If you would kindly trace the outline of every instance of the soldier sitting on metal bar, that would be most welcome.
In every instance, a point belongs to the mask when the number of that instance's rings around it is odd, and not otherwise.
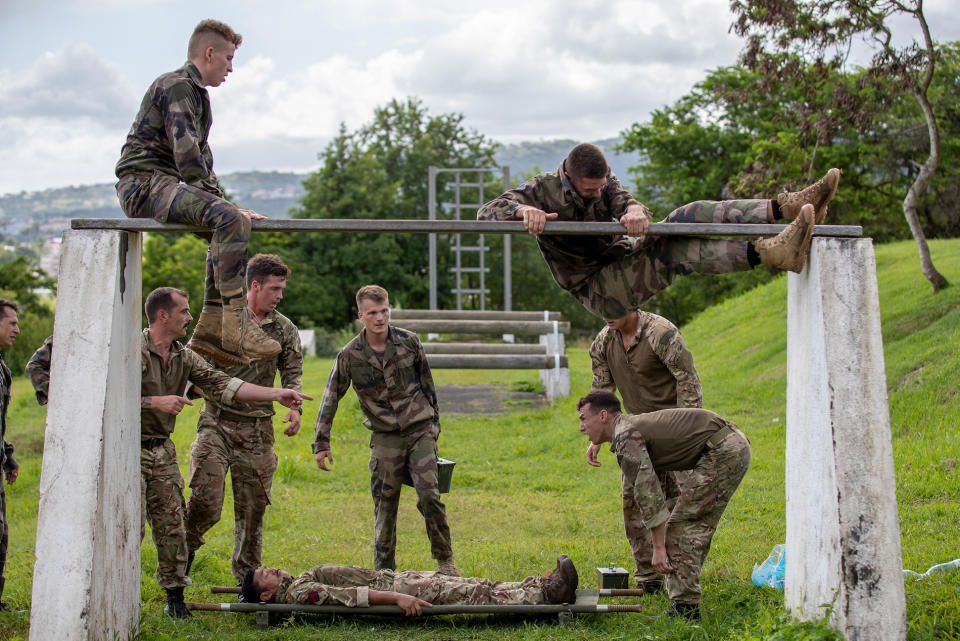
[[[340,605],[350,607],[367,607],[371,605],[397,605],[409,616],[421,615],[422,608],[434,605],[530,605],[574,603],[579,576],[572,561],[567,555],[561,554],[553,571],[544,576],[529,576],[518,582],[503,582],[471,577],[455,577],[431,571],[413,571],[371,570],[356,566],[328,564],[317,566],[295,578],[281,569],[263,568],[248,571],[241,584],[241,593],[247,603],[266,602],[307,605]]]
[[[627,192],[611,172],[602,151],[593,144],[578,144],[555,172],[540,174],[482,206],[476,217],[482,221],[522,220],[527,231],[538,236],[538,246],[557,283],[591,312],[604,319],[621,318],[669,285],[677,274],[718,274],[749,270],[761,264],[801,273],[806,260],[814,224],[823,224],[828,204],[836,193],[841,171],[831,168],[821,180],[799,192],[782,192],[776,200],[758,199],[695,202],[681,206],[666,217],[664,223],[773,223],[794,219],[778,236],[753,242],[712,239],[690,236],[646,236],[652,213]],[[577,236],[542,234],[547,220],[600,222],[619,221],[626,229],[628,236]]]
[[[658,573],[665,575],[666,590],[672,601],[668,614],[692,620],[700,620],[700,573],[722,513],[749,467],[751,452],[748,439],[735,425],[712,412],[698,408],[676,408],[636,415],[621,414],[619,400],[611,391],[595,390],[580,399],[577,405],[581,430],[593,444],[610,443],[623,473],[625,486],[631,483],[633,490],[635,523],[627,531],[643,529],[649,531],[653,547],[651,564]],[[667,509],[665,495],[657,474],[679,470],[693,470],[683,481],[680,495],[672,510]]]

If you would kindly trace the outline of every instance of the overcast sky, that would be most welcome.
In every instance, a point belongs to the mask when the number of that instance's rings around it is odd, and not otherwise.
[[[0,194],[62,186],[112,181],[114,165],[143,93],[156,76],[179,67],[186,59],[186,42],[195,24],[204,18],[222,19],[243,35],[232,73],[221,87],[210,89],[215,121],[210,138],[219,174],[249,169],[310,171],[318,166],[317,155],[344,121],[350,130],[370,120],[373,108],[395,98],[418,96],[432,113],[460,112],[467,126],[501,142],[563,138],[590,140],[611,137],[687,92],[713,68],[734,63],[741,43],[727,32],[731,21],[727,0],[481,0],[473,3],[450,0],[271,0],[192,1],[170,0],[0,0]],[[948,6],[955,0],[926,0],[926,9],[936,40],[960,39],[960,24]]]

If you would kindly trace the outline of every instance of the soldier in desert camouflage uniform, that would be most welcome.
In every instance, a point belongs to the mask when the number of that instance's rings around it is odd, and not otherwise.
[[[522,219],[528,232],[538,235],[537,242],[556,282],[595,315],[605,319],[621,318],[670,284],[676,275],[695,273],[716,274],[748,270],[761,263],[800,273],[806,260],[813,224],[823,224],[828,204],[837,190],[840,171],[832,168],[819,182],[799,192],[783,193],[775,200],[696,201],[676,209],[662,222],[683,223],[772,223],[791,218],[795,220],[775,238],[748,242],[675,236],[645,236],[652,213],[625,191],[610,170],[600,148],[583,143],[572,150],[556,172],[540,174],[486,204],[478,211],[477,220],[500,221]],[[547,220],[600,222],[619,221],[636,241],[626,236],[568,236],[543,233]]]
[[[433,605],[534,605],[548,603],[574,603],[578,579],[576,568],[567,555],[559,555],[555,569],[546,576],[530,576],[519,582],[502,582],[470,577],[461,578],[428,571],[413,571],[371,570],[355,566],[330,564],[317,566],[295,578],[281,570],[262,568],[248,573],[241,585],[245,600],[307,605],[339,605],[364,608],[371,605],[396,604],[408,615],[421,615],[421,608]]]
[[[593,375],[592,388],[612,392],[619,391],[626,411],[632,415],[676,407],[702,407],[702,389],[692,356],[676,326],[659,315],[637,310],[621,318],[606,321],[607,327],[601,330],[590,347]],[[634,499],[632,479],[622,477],[622,501],[625,527],[637,568],[634,576],[640,589],[652,593],[662,589],[663,579],[651,565],[653,547],[648,528],[637,527],[639,509]],[[679,487],[686,473],[664,472],[658,475],[666,497],[667,508],[672,509],[680,492]],[[586,451],[589,465],[600,466],[597,456],[600,446],[591,443]]]
[[[53,345],[53,336],[49,336],[31,357],[25,367],[25,372],[35,391],[36,398],[39,405],[43,406],[48,403],[49,384]]]
[[[141,378],[141,539],[144,533],[144,521],[149,520],[158,557],[157,581],[167,592],[166,614],[176,618],[190,617],[183,601],[183,588],[189,584],[188,555],[184,522],[183,480],[177,462],[175,446],[170,437],[175,428],[176,417],[190,401],[183,396],[188,382],[202,389],[208,398],[216,398],[223,403],[236,400],[279,402],[292,408],[299,407],[305,396],[294,390],[277,390],[250,384],[214,369],[195,353],[184,348],[176,339],[184,335],[192,319],[186,293],[168,286],[151,291],[145,302],[145,311],[149,325],[143,332],[141,348],[142,365]]]
[[[230,470],[234,501],[234,547],[232,559],[232,573],[239,582],[247,570],[260,567],[262,556],[262,527],[264,512],[269,504],[273,477],[278,461],[274,448],[273,408],[271,403],[223,401],[215,396],[205,395],[205,406],[198,420],[197,438],[191,447],[190,480],[191,495],[187,507],[186,528],[190,562],[198,548],[204,544],[204,534],[219,521],[224,500],[226,473]],[[258,324],[264,333],[281,346],[280,352],[273,357],[251,361],[249,365],[222,368],[224,372],[238,379],[266,387],[272,387],[278,371],[282,388],[300,391],[303,359],[298,329],[289,319],[277,311],[290,270],[277,255],[257,254],[250,259],[247,271],[247,305],[244,322]],[[289,411],[283,420],[286,436],[294,436],[300,430],[301,410],[297,408]]]
[[[437,441],[440,431],[438,402],[431,373],[422,345],[414,333],[390,326],[388,293],[381,287],[373,285],[361,288],[357,294],[358,315],[365,328],[339,352],[327,383],[315,427],[314,451],[318,468],[328,471],[327,461],[332,462],[330,435],[333,420],[340,400],[352,383],[366,419],[363,423],[372,431],[370,467],[375,519],[374,569],[395,569],[396,521],[404,472],[409,470],[418,498],[417,506],[424,518],[433,558],[437,559],[440,572],[457,576],[444,504],[440,500],[437,471]]]
[[[198,23],[189,41],[188,60],[180,69],[158,77],[145,94],[116,166],[117,190],[123,212],[131,218],[152,218],[160,222],[194,225],[210,229],[203,308],[190,344],[191,348],[226,365],[246,365],[250,359],[265,358],[277,354],[281,346],[262,333],[256,324],[243,323],[242,311],[245,306],[242,289],[251,219],[266,218],[252,211],[238,208],[228,201],[213,168],[213,159],[208,140],[212,117],[207,86],[220,86],[232,70],[232,59],[243,38],[227,25],[214,19]]]
[[[653,545],[652,565],[657,572],[666,575],[666,588],[672,602],[669,614],[699,621],[700,573],[722,513],[749,467],[751,454],[748,440],[736,426],[713,412],[697,408],[674,408],[638,415],[621,414],[617,397],[609,391],[594,390],[578,401],[580,429],[595,444],[609,442],[624,475],[632,484],[637,510],[635,527],[649,529]],[[692,470],[682,487],[680,496],[672,510],[668,509],[657,473],[677,470]]]

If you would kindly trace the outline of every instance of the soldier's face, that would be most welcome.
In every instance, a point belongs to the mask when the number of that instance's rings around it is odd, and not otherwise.
[[[595,413],[589,403],[579,410],[580,425],[579,430],[587,436],[591,443],[597,444],[604,442],[603,438],[606,426],[605,421],[608,415],[607,410],[601,410]]]
[[[165,330],[173,337],[181,337],[185,335],[188,327],[192,321],[187,298],[181,295],[175,293],[172,294],[173,306],[169,312],[166,312],[166,317],[163,321]]]
[[[12,309],[8,307],[0,308],[0,349],[11,347],[20,332],[17,313]]]
[[[369,299],[365,299],[360,302],[358,316],[366,330],[370,334],[377,337],[382,337],[386,335],[388,331],[389,317],[389,303],[388,299],[381,301],[374,301]]]
[[[603,188],[606,184],[607,178],[579,178],[567,173],[567,176],[573,186],[582,199],[587,200],[600,197]]]
[[[254,573],[254,580],[256,584],[260,586],[262,599],[265,594],[269,593],[269,597],[263,600],[271,600],[275,594],[282,579],[292,579],[292,575],[279,569],[267,568],[258,568]]]
[[[227,76],[232,70],[232,61],[235,54],[236,46],[232,43],[222,40],[216,47],[208,46],[204,52],[202,66],[199,70],[206,86],[218,86],[224,82]]]
[[[282,299],[284,290],[286,285],[286,279],[279,276],[269,275],[262,282],[258,281],[252,281],[250,286],[249,295],[251,306],[258,315],[264,314],[274,310]]]

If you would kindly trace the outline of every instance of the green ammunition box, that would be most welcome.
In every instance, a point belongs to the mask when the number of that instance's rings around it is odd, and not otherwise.
[[[454,467],[456,463],[453,461],[438,457],[437,459],[438,475],[438,488],[440,493],[449,493],[451,486]],[[405,470],[403,484],[413,487],[412,479],[409,470]]]
[[[597,567],[598,579],[598,585],[600,589],[628,589],[629,573],[624,568],[616,567],[612,563],[607,567]]]

